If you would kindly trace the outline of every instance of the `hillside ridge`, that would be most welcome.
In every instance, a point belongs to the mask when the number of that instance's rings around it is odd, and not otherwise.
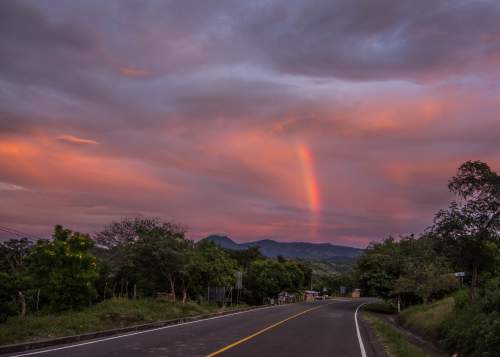
[[[337,261],[352,260],[362,253],[364,249],[327,243],[291,242],[280,242],[269,239],[265,239],[251,242],[238,243],[227,236],[213,234],[205,238],[219,245],[224,248],[234,250],[240,250],[255,246],[259,247],[262,254],[268,257],[273,258],[279,256],[308,260],[327,261]]]

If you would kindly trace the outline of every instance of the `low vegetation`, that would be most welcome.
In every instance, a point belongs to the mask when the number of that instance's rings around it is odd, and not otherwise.
[[[393,314],[397,311],[393,305],[387,302],[383,301],[384,302],[378,302],[369,304],[364,306],[363,310],[380,314]]]
[[[422,357],[427,356],[424,351],[423,351],[416,346],[407,341],[407,339],[395,328],[375,315],[369,312],[365,312],[363,316],[369,323],[375,332],[380,342],[384,345],[385,349],[389,356],[402,357]]]
[[[402,325],[404,327],[420,335],[428,338],[434,341],[438,341],[440,336],[440,329],[444,322],[452,316],[454,308],[454,297],[448,297],[429,304],[416,305],[403,310],[399,316],[399,321]]]
[[[220,308],[216,305],[200,304],[189,302],[184,304],[150,299],[140,299],[114,298],[77,311],[71,310],[56,314],[33,314],[25,317],[17,316],[11,317],[5,322],[0,325],[0,344],[7,344],[51,338],[85,333],[140,324],[214,312],[228,308],[224,307]]]
[[[467,294],[458,294],[455,301],[455,307],[453,312],[443,323],[440,327],[441,336],[441,342],[446,349],[450,351],[460,351],[463,355],[470,356],[500,356],[500,279],[496,278],[488,282],[484,288],[480,290],[476,298],[472,302]]]

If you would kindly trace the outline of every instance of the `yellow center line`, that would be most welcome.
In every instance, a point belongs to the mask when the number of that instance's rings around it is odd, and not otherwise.
[[[315,310],[331,304],[326,304],[311,308],[291,316],[285,319],[275,323],[256,332],[235,342],[228,345],[214,352],[207,355],[206,357],[211,357],[219,355],[219,354],[245,342],[261,334],[282,324],[290,320],[307,313],[314,310]]]

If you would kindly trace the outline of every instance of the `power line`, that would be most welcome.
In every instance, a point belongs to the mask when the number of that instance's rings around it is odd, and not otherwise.
[[[26,237],[24,236],[26,235],[18,233],[14,231],[11,231],[10,229],[2,227],[1,225],[0,227],[0,231],[1,231],[11,234],[22,237]]]
[[[41,239],[45,239],[38,236],[32,235],[34,234],[29,234],[18,230],[0,225],[0,231],[7,233],[23,238]]]

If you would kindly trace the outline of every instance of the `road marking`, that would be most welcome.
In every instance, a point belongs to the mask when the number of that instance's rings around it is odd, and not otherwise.
[[[211,357],[219,355],[219,354],[245,342],[263,333],[284,323],[290,320],[307,313],[314,310],[318,309],[331,304],[330,302],[329,304],[325,304],[312,308],[306,310],[275,323],[248,336],[226,346],[214,352],[207,355],[206,357]]]
[[[367,303],[361,303],[357,308],[355,312],[354,317],[356,328],[358,340],[360,346],[361,354],[362,357],[366,357],[367,356],[366,353],[362,339],[360,331],[357,317],[358,311],[362,306],[366,304]]]
[[[25,353],[16,355],[12,355],[11,357],[17,357],[34,355],[67,349],[111,340],[142,334],[176,327],[186,325],[204,322],[205,321],[228,317],[242,314],[246,313],[259,311],[271,308],[283,307],[289,305],[275,305],[272,306],[255,309],[233,313],[194,321],[165,326],[157,328],[140,331],[109,337],[76,344],[48,349],[44,350]]]

